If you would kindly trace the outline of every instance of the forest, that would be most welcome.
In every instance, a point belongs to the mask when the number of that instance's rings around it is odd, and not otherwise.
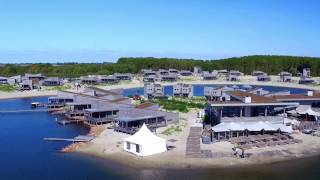
[[[281,56],[256,55],[250,56],[237,57],[213,60],[180,59],[170,58],[139,57],[120,57],[116,63],[65,63],[51,64],[47,63],[37,64],[2,64],[0,67],[0,76],[7,76],[22,75],[25,73],[41,73],[47,76],[66,77],[72,78],[73,77],[78,77],[84,75],[94,74],[107,75],[115,73],[137,73],[142,69],[165,69],[174,68],[180,70],[191,70],[192,72],[194,66],[198,66],[207,71],[223,69],[232,70],[238,70],[246,74],[250,74],[254,70],[260,70],[272,75],[278,74],[282,71],[287,71],[293,73],[294,75],[302,71],[302,69],[307,67],[311,69],[313,76],[320,76],[320,58],[314,57]]]

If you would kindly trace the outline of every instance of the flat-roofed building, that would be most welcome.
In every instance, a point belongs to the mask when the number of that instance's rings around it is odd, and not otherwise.
[[[8,78],[4,77],[0,77],[0,84],[8,84]]]
[[[119,80],[116,76],[112,75],[107,75],[109,76],[100,76],[99,78],[101,83],[112,84],[118,83],[119,81]]]
[[[285,82],[291,82],[292,78],[292,73],[291,73],[284,71],[279,74],[280,78],[280,81]]]
[[[46,86],[59,86],[63,84],[61,79],[57,77],[49,77],[47,78],[42,81],[41,80],[41,85]]]
[[[207,100],[212,101],[216,101],[220,100],[221,101],[225,101],[230,99],[230,96],[226,93],[224,92],[232,91],[235,89],[227,86],[219,87],[215,87],[205,86],[204,89],[204,95]]]
[[[119,80],[132,80],[132,74],[128,73],[114,73],[114,76]]]
[[[270,75],[269,77],[267,73],[263,73],[265,74],[261,74],[257,76],[257,81],[271,81]]]
[[[97,125],[99,125],[109,123],[115,121],[118,117],[119,112],[119,108],[113,108],[103,107],[99,107],[101,108],[91,109],[85,109],[84,112],[85,121],[90,124]]]
[[[168,69],[169,73],[175,74],[179,74],[179,71],[176,69],[169,69],[169,71]]]
[[[310,105],[314,107],[320,107],[320,93],[318,92],[309,90],[305,93],[297,94],[277,95],[272,96],[276,101],[283,102],[297,102],[301,105]]]
[[[215,71],[211,73],[208,71],[203,71],[202,76],[203,80],[216,80],[218,75],[217,72],[218,71]]]
[[[299,84],[310,84],[314,83],[314,81],[311,75],[311,69],[309,68],[304,68],[301,74],[300,81],[299,79]]]
[[[93,75],[89,75],[87,76],[82,76],[81,75],[80,80],[82,84],[86,84],[95,85],[100,83],[100,82],[97,76]]]
[[[173,86],[173,95],[177,97],[186,97],[190,98],[193,97],[193,85],[189,84],[179,83]]]
[[[177,76],[178,75],[174,74],[168,73],[170,74],[158,75],[158,78],[162,81],[168,81],[172,82],[177,80]]]
[[[240,76],[241,76],[244,74],[242,73],[237,70],[232,70],[230,71],[229,71],[226,77],[228,81],[240,81]]]
[[[284,112],[287,107],[297,106],[300,104],[296,102],[280,102],[275,99],[271,97],[266,97],[242,91],[230,91],[226,93],[230,94],[230,100],[224,101],[208,101],[209,104],[206,110],[207,114],[211,120],[213,125],[216,125],[225,121],[228,120],[228,122],[234,118],[234,121],[237,122],[250,120],[255,118],[249,118],[252,117],[263,117],[265,121],[270,121],[274,120],[275,113],[276,113],[275,109],[282,108]]]
[[[265,73],[265,72],[257,70],[254,71],[250,74],[253,76],[255,76],[264,75]]]
[[[194,74],[190,71],[186,70],[181,70],[179,74],[182,76],[191,76]]]
[[[164,88],[161,84],[155,83],[145,83],[144,86],[144,97],[147,99],[152,99],[152,98],[164,96]]]

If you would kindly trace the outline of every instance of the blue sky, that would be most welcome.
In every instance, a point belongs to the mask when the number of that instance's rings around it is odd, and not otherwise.
[[[93,62],[116,61],[119,56],[143,56],[212,59],[227,57],[261,54],[294,55],[309,56],[320,56],[320,1],[314,0],[236,0],[232,1],[224,0],[200,0],[196,1],[188,0],[118,0],[111,1],[103,0],[56,0],[52,1],[36,0],[0,0],[0,63],[51,62]]]

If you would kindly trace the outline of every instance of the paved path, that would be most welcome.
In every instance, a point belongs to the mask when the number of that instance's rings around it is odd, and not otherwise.
[[[186,157],[189,158],[212,158],[212,154],[211,150],[201,150],[200,146],[200,142],[202,130],[202,127],[191,127],[187,141],[186,148]]]

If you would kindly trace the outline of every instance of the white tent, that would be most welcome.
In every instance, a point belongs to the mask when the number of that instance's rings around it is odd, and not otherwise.
[[[124,150],[130,152],[139,156],[147,156],[167,151],[165,139],[160,138],[155,135],[149,130],[145,124],[143,124],[143,125],[138,132],[137,132],[133,135],[124,139]]]
[[[292,128],[291,126],[287,126],[283,124],[272,124],[268,122],[259,121],[257,122],[244,122],[238,123],[234,122],[228,123],[221,123],[211,128],[215,132],[240,131],[245,131],[243,130],[253,131],[263,131],[261,130],[270,131],[278,131],[280,128],[280,131],[285,132],[291,133],[292,132]]]

